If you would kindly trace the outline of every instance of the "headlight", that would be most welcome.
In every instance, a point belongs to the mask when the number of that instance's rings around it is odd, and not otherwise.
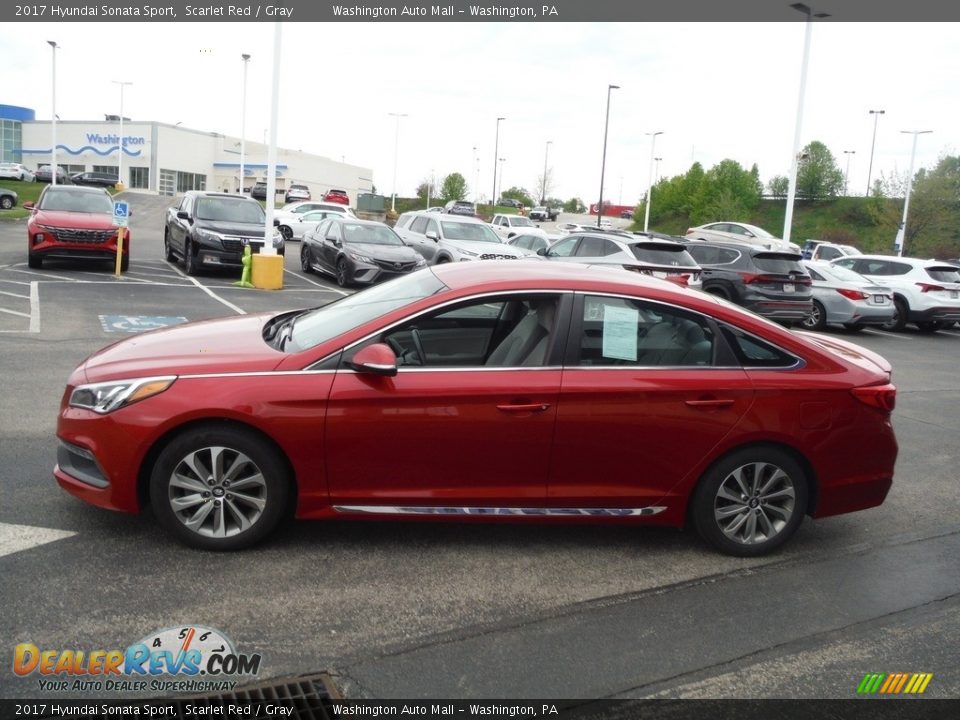
[[[196,235],[199,240],[211,243],[219,243],[223,238],[223,236],[217,233],[210,231],[201,229],[196,232]]]
[[[464,255],[470,257],[478,257],[479,255],[480,254],[466,250],[461,249],[457,251],[462,255]]]
[[[422,256],[418,256],[416,259],[415,264],[417,267],[426,265],[426,261],[425,260]]]
[[[168,389],[176,379],[175,375],[98,383],[78,386],[72,393],[69,402],[69,406],[92,410],[101,414],[106,414],[120,408],[150,397]]]
[[[348,252],[347,254],[356,261],[371,264],[375,264],[375,261],[371,258],[367,256],[353,252]]]

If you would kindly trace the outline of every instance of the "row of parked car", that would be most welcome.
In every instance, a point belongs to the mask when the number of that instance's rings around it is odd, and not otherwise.
[[[62,167],[58,166],[56,170],[56,184],[70,184],[103,187],[115,187],[119,182],[119,178],[116,174],[107,172],[82,172],[70,174]],[[51,183],[54,175],[51,165],[41,165],[35,172],[20,163],[0,163],[0,179],[11,179],[28,182],[38,182]]]

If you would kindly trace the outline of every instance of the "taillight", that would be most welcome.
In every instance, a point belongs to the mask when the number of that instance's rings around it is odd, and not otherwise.
[[[857,290],[838,288],[837,292],[843,296],[851,300],[864,300],[868,299],[869,295],[861,291]]]
[[[872,407],[879,409],[888,413],[894,410],[896,398],[896,388],[893,384],[889,384],[858,387],[851,390],[852,394],[860,401]]]
[[[745,283],[750,284],[758,283],[775,284],[793,283],[799,285],[811,285],[812,281],[810,277],[805,275],[787,278],[780,276],[759,274],[741,273]]]
[[[923,283],[916,283],[921,289],[921,293],[925,293],[933,291],[943,291],[946,289],[943,287],[938,285]]]

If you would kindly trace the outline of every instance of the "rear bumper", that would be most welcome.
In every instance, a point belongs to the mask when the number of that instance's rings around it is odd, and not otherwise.
[[[909,314],[909,322],[927,322],[932,321],[951,322],[960,321],[960,307],[940,306],[922,310],[911,310]]]

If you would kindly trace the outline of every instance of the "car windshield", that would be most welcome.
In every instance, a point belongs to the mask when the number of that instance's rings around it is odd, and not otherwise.
[[[388,227],[380,225],[371,225],[356,223],[342,223],[343,239],[345,243],[359,243],[392,246],[402,246],[403,243],[395,232]]]
[[[658,243],[636,243],[629,246],[633,254],[640,261],[663,266],[697,267],[697,263],[683,246],[672,247]]]
[[[259,203],[239,198],[217,197],[202,197],[197,200],[195,215],[197,219],[243,223],[263,223],[265,215]]]
[[[500,238],[486,224],[480,223],[467,223],[451,221],[441,221],[444,238],[452,240],[460,240],[480,242],[501,243]]]
[[[325,342],[387,313],[448,289],[428,268],[395,279],[359,292],[317,309],[297,318],[290,336],[293,350],[304,350]]]
[[[42,210],[77,212],[84,213],[113,214],[113,202],[107,194],[99,192],[80,192],[66,188],[62,189],[50,187],[44,193],[38,207]]]

